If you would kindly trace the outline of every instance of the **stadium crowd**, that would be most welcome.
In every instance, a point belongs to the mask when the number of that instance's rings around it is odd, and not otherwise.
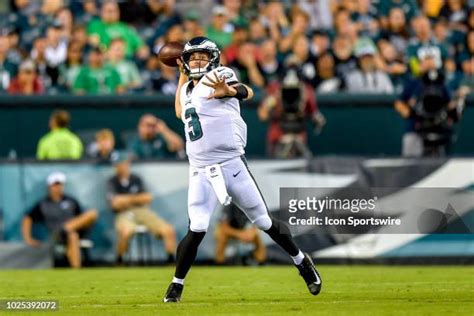
[[[382,93],[402,95],[402,91],[416,79],[431,71],[442,73],[444,82],[451,92],[459,91],[461,87],[474,89],[474,0],[302,0],[298,1],[206,0],[197,2],[174,0],[50,0],[46,1],[10,0],[10,9],[0,15],[0,93],[31,95],[36,94],[101,94],[161,94],[173,96],[177,86],[178,70],[161,63],[157,55],[164,43],[172,41],[184,42],[196,36],[205,36],[216,42],[221,51],[221,62],[234,70],[242,82],[249,85],[263,96],[258,112],[260,120],[270,122],[267,154],[274,157],[292,157],[287,152],[295,151],[305,154],[308,135],[301,131],[304,121],[290,132],[299,136],[282,144],[284,112],[289,100],[298,99],[298,92],[280,93],[288,82],[304,87],[303,102],[295,104],[320,130],[326,120],[319,111],[315,99],[317,94],[342,92],[359,93]],[[184,158],[183,141],[161,119],[151,116],[143,117],[138,124],[138,134],[120,142],[139,159],[154,158]],[[41,139],[37,152],[38,159],[77,159],[88,156],[105,159],[109,152],[99,153],[99,144],[113,148],[114,136],[110,130],[100,132],[93,144],[72,140],[75,153],[57,154],[47,150],[48,139]],[[51,126],[50,139],[69,135],[66,131],[67,125]],[[413,117],[406,106],[395,104],[404,119]]]
[[[155,55],[166,41],[185,41],[197,35],[207,36],[218,44],[222,53],[222,63],[235,69],[241,80],[257,89],[263,89],[282,74],[289,65],[297,65],[306,81],[320,93],[341,91],[390,93],[400,92],[409,75],[417,76],[433,63],[435,67],[444,69],[448,83],[455,90],[461,83],[473,87],[474,19],[473,1],[461,0],[389,0],[385,1],[353,0],[319,0],[281,1],[209,0],[197,2],[173,0],[99,1],[57,0],[43,1],[11,0],[10,10],[2,15],[0,33],[0,90],[13,94],[42,94],[71,93],[79,94],[150,93],[174,94],[177,80],[177,70],[161,64]]]

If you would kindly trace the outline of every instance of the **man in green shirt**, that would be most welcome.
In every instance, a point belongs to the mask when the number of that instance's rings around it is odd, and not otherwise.
[[[91,43],[105,49],[109,47],[112,39],[119,37],[125,40],[126,46],[126,57],[132,57],[136,54],[141,59],[147,58],[149,54],[149,50],[148,48],[135,30],[128,25],[120,21],[120,10],[116,1],[109,0],[103,3],[101,10],[101,18],[92,20],[87,27],[87,32]]]
[[[232,26],[228,22],[227,10],[221,5],[217,5],[212,10],[212,21],[206,30],[206,36],[217,44],[220,49],[222,50],[231,44],[232,40]]]
[[[50,132],[43,136],[38,143],[37,154],[37,159],[42,160],[76,160],[81,158],[83,150],[83,145],[78,137],[68,129],[70,120],[70,116],[68,112],[63,110],[53,111],[49,121]]]
[[[97,48],[90,50],[89,57],[89,65],[82,67],[73,85],[73,92],[77,94],[107,94],[122,93],[124,92],[124,88],[121,82],[119,73],[112,67],[103,65],[103,53]]]
[[[128,149],[136,159],[151,159],[176,157],[176,153],[182,152],[184,147],[183,140],[162,121],[151,114],[145,114],[140,119],[138,127],[138,136],[128,144]]]
[[[124,40],[120,38],[116,38],[111,41],[109,49],[107,53],[107,61],[106,66],[115,69],[119,73],[121,82],[126,90],[139,88],[143,84],[140,76],[139,71],[136,65],[133,61],[125,59],[125,44]]]

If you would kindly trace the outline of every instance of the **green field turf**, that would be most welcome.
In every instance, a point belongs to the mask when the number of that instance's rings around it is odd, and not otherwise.
[[[75,270],[0,271],[0,299],[57,299],[61,310],[54,315],[88,315],[92,316],[109,315],[474,315],[474,268],[457,266],[323,266],[319,268],[324,282],[322,293],[316,297],[310,295],[294,267],[194,267],[187,278],[182,302],[177,304],[165,304],[160,302],[172,276],[173,268],[102,268]],[[43,315],[45,312],[15,312],[7,314]]]

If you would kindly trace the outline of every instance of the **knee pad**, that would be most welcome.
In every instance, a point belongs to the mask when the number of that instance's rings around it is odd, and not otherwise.
[[[208,227],[210,222],[197,219],[190,221],[189,229],[191,232],[198,233],[203,233],[207,232]]]
[[[264,231],[265,231],[271,228],[272,224],[272,220],[268,214],[266,214],[264,215],[259,217],[252,223],[254,224],[260,229]]]

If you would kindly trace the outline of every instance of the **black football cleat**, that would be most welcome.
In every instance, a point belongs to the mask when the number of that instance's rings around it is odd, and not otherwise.
[[[179,302],[181,299],[181,297],[183,289],[183,285],[181,284],[175,283],[171,283],[168,288],[165,296],[163,300],[165,303],[172,302]]]
[[[296,265],[303,279],[304,279],[311,294],[316,295],[320,293],[322,285],[322,281],[320,276],[317,271],[311,258],[307,253],[304,253],[304,258],[300,265]]]

